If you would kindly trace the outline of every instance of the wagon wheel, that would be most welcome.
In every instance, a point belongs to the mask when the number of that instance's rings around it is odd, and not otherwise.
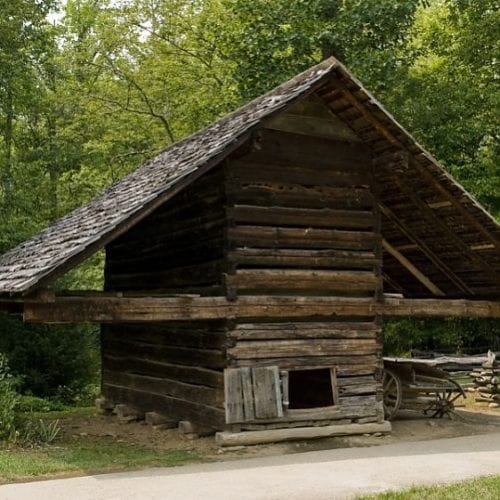
[[[398,376],[390,370],[384,369],[382,384],[383,388],[383,401],[385,418],[388,420],[392,420],[395,416],[401,404],[402,398],[402,385]]]
[[[462,387],[458,383],[453,380],[447,380],[456,387],[452,389],[446,389],[436,392],[434,401],[424,410],[424,414],[431,413],[431,418],[441,418],[446,414],[450,419],[455,407],[454,402],[460,397],[467,397]]]

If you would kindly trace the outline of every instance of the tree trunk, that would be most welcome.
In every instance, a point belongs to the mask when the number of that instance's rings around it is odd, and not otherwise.
[[[49,194],[50,216],[51,221],[56,220],[58,215],[58,196],[57,192],[58,184],[58,179],[57,164],[56,160],[57,154],[55,143],[56,133],[56,125],[54,117],[49,116],[47,119],[47,124],[49,147],[49,166],[48,164],[50,193]]]
[[[4,200],[7,206],[11,200],[12,192],[12,158],[13,136],[14,119],[13,100],[12,90],[9,86],[7,89],[6,102],[6,115],[4,133],[4,164],[1,179],[4,196]]]

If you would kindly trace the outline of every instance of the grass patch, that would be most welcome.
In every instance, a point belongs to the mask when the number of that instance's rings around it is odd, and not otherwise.
[[[175,466],[201,460],[202,456],[199,452],[179,450],[154,450],[134,445],[123,443],[106,443],[101,441],[97,443],[66,444],[59,446],[50,446],[38,449],[20,449],[0,450],[0,484],[3,483],[43,476],[82,472],[88,473],[116,471],[146,467],[167,466]]]
[[[416,487],[398,492],[389,492],[376,495],[358,497],[358,500],[470,500],[475,498],[483,500],[498,500],[500,497],[500,476],[489,476],[450,485],[426,487]]]
[[[28,414],[35,418],[54,420],[58,419],[61,420],[65,418],[72,417],[88,417],[96,415],[96,410],[94,406],[90,407],[65,407],[64,409],[53,411],[35,411]]]

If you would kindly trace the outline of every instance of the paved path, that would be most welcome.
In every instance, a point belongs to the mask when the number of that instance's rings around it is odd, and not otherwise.
[[[500,433],[421,442],[403,443],[366,448],[339,449],[270,457],[131,472],[0,486],[0,500],[186,500],[288,500],[347,499],[365,493],[404,488],[413,485],[435,484],[458,481],[482,475],[500,474]]]

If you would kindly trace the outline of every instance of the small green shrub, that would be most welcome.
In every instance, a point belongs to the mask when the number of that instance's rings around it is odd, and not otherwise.
[[[10,373],[6,357],[0,352],[0,441],[15,439],[16,435],[16,412],[19,399],[18,395],[15,389],[15,383],[14,379]]]
[[[51,399],[45,399],[34,396],[28,395],[20,395],[17,407],[17,411],[20,413],[41,412],[63,411],[67,406],[61,402]]]
[[[0,313],[0,352],[4,352],[8,357],[13,376],[19,379],[18,391],[23,394],[33,395],[42,398],[55,399],[66,404],[72,404],[76,395],[88,385],[97,383],[99,379],[100,356],[99,351],[99,328],[94,326],[30,325]]]
[[[61,432],[61,428],[58,420],[47,422],[41,419],[28,418],[18,432],[18,443],[23,447],[31,447],[50,444],[54,442]]]

